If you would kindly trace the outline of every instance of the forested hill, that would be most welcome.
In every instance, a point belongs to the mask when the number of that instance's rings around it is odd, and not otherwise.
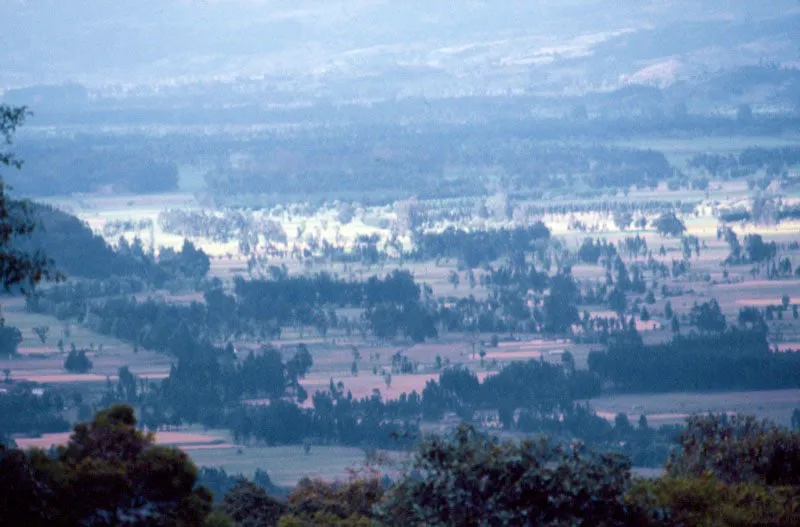
[[[75,277],[99,279],[114,276],[141,275],[145,263],[131,256],[121,254],[108,245],[101,236],[95,235],[87,225],[76,217],[45,204],[29,202],[29,212],[40,227],[34,230],[29,237],[17,238],[17,248],[29,252],[42,251],[55,262],[56,268],[68,277]]]

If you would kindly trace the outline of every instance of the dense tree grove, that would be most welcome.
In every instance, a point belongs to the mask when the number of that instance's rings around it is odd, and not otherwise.
[[[590,371],[613,384],[615,390],[630,392],[666,392],[673,391],[748,390],[794,388],[800,386],[800,351],[775,352],[770,349],[764,331],[758,328],[752,330],[733,328],[725,333],[677,335],[668,343],[645,345],[637,338],[612,339],[606,350],[591,352],[588,359]]]
[[[563,189],[571,182],[579,182],[587,190],[637,186],[653,188],[673,174],[672,167],[660,151],[571,145],[540,144],[530,138],[530,129],[519,128],[517,124],[501,121],[496,124],[504,129],[506,140],[499,143],[482,128],[455,129],[442,125],[443,130],[413,131],[393,126],[379,126],[377,130],[349,129],[350,135],[325,135],[325,141],[308,142],[296,137],[275,137],[247,150],[249,161],[244,167],[222,158],[206,176],[208,187],[218,196],[261,193],[265,187],[278,194],[329,193],[355,193],[375,199],[418,195],[421,199],[478,196],[484,193],[486,180],[469,170],[460,176],[441,177],[447,167],[500,166],[507,175],[511,188],[517,192],[540,192],[544,188]],[[393,145],[390,152],[375,155],[374,133]],[[278,159],[293,159],[290,165],[282,166]]]
[[[51,314],[62,320],[73,319],[99,333],[115,337],[148,349],[171,352],[171,339],[180,337],[181,331],[199,338],[226,340],[237,335],[280,338],[281,328],[294,327],[302,334],[306,328],[312,328],[324,337],[329,328],[338,328],[350,333],[367,329],[378,338],[388,340],[401,336],[417,342],[436,337],[439,331],[477,331],[488,333],[536,329],[556,333],[568,332],[572,325],[579,322],[577,306],[582,294],[567,267],[550,277],[522,259],[511,267],[500,267],[481,276],[481,281],[492,289],[490,298],[478,301],[473,297],[460,299],[453,304],[432,301],[429,287],[417,284],[409,272],[396,270],[383,278],[373,276],[363,282],[345,281],[325,273],[308,276],[291,277],[281,276],[272,280],[253,280],[235,279],[234,295],[228,294],[212,282],[206,289],[203,303],[195,302],[187,306],[152,299],[137,301],[125,295],[140,289],[135,282],[112,280],[103,286],[69,285],[28,298],[27,307],[31,312]],[[335,308],[362,308],[362,316],[356,319],[336,316]],[[525,304],[528,288],[541,294],[541,299],[530,306]],[[120,293],[117,297],[96,298],[101,292]],[[637,273],[633,287],[642,282]]]
[[[244,527],[257,527],[267,525],[276,525],[289,509],[284,503],[268,495],[265,489],[255,483],[240,478],[231,489],[226,491],[219,506],[219,510],[232,520],[236,525]]]
[[[550,230],[540,221],[526,228],[504,229],[469,232],[451,227],[439,233],[424,233],[419,235],[415,241],[415,248],[411,256],[415,259],[422,260],[434,260],[438,258],[455,258],[465,267],[474,268],[517,252],[528,252],[536,250],[536,244],[548,241],[550,237]]]
[[[40,395],[36,394],[33,387],[24,383],[18,383],[7,388],[5,392],[0,395],[0,414],[3,418],[0,422],[0,443],[9,442],[12,435],[31,432],[38,433],[62,432],[69,429],[69,423],[62,415],[65,405],[65,394],[58,390],[47,390]]]
[[[495,375],[489,377],[481,383],[474,372],[458,367],[445,369],[440,375],[439,381],[430,380],[423,391],[421,402],[423,415],[430,419],[441,418],[445,411],[455,412],[465,419],[470,419],[477,409],[495,409],[508,410],[512,415],[518,408],[533,412],[540,416],[554,416],[559,412],[572,408],[574,400],[593,397],[600,393],[600,385],[596,378],[584,371],[567,372],[564,367],[536,360],[531,360],[524,362],[515,362],[506,366]]]
[[[712,300],[699,305],[695,303],[690,312],[690,322],[701,331],[706,332],[714,332],[719,333],[725,331],[727,326],[727,322],[716,300]]]
[[[350,282],[335,278],[326,273],[320,273],[312,277],[288,277],[277,280],[255,280],[249,281],[239,278],[235,280],[235,291],[238,298],[239,314],[241,318],[279,327],[288,324],[312,326],[327,321],[326,313],[328,307],[363,307],[369,310],[381,307],[387,308],[391,306],[409,309],[420,302],[421,289],[408,271],[396,270],[382,279],[374,275],[364,282]]]
[[[686,229],[685,224],[672,212],[664,212],[654,222],[654,226],[659,234],[674,237],[681,236]]]
[[[28,237],[16,241],[15,246],[18,250],[33,253],[46,251],[54,266],[70,277],[100,280],[137,278],[150,285],[161,287],[168,280],[178,278],[202,278],[208,270],[209,260],[203,251],[195,248],[191,242],[186,241],[180,251],[176,252],[170,249],[163,250],[158,258],[145,248],[141,240],[137,238],[131,243],[120,237],[119,246],[116,250],[109,246],[102,237],[93,233],[89,227],[73,216],[46,205],[33,204],[28,207],[29,213],[42,228],[33,231]],[[86,254],[92,254],[92,258],[86,258]]]
[[[86,350],[79,350],[73,349],[68,354],[64,362],[64,369],[72,373],[86,373],[93,368],[93,364],[87,355]]]
[[[85,137],[70,139],[50,139],[47,143],[29,140],[20,145],[19,152],[26,160],[26,177],[12,177],[8,180],[17,190],[29,195],[66,195],[76,192],[93,192],[111,188],[119,192],[142,193],[156,193],[177,190],[178,175],[177,164],[166,160],[143,145],[139,145],[136,150],[99,144],[90,144]]]
[[[164,424],[197,423],[218,426],[229,424],[235,420],[230,411],[239,407],[243,398],[263,398],[273,401],[269,408],[279,408],[282,404],[297,408],[290,400],[304,401],[308,397],[299,383],[313,363],[306,347],[300,346],[291,358],[284,360],[282,354],[274,348],[265,346],[256,353],[251,352],[240,364],[234,360],[232,347],[218,349],[207,343],[186,339],[174,342],[174,346],[187,346],[179,354],[178,364],[172,367],[166,380],[143,384],[125,368],[120,368],[118,385],[109,385],[101,400],[105,404],[124,402],[134,404],[141,408],[142,420],[147,426],[156,427]]]
[[[686,162],[689,168],[703,169],[710,175],[717,178],[728,179],[738,178],[755,175],[758,171],[765,169],[767,176],[786,178],[785,173],[788,168],[800,162],[800,148],[787,146],[774,148],[754,147],[748,147],[741,151],[738,156],[709,153],[696,154]]]

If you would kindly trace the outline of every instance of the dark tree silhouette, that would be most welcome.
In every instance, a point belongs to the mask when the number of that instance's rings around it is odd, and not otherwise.
[[[659,234],[669,236],[677,237],[682,235],[686,228],[683,222],[676,216],[674,212],[664,212],[654,222],[654,226]]]
[[[6,525],[160,525],[201,526],[211,509],[211,494],[202,487],[196,488],[196,468],[186,454],[177,449],[154,445],[154,436],[137,430],[133,407],[120,405],[99,412],[91,423],[77,424],[67,446],[59,448],[55,456],[36,450],[26,454],[18,451],[0,452],[0,462],[5,463],[11,455],[11,467],[2,466],[0,497],[17,496],[27,498],[23,502],[0,500],[0,516]],[[7,478],[7,467],[13,475]]]
[[[31,234],[37,225],[30,212],[30,206],[27,202],[11,200],[6,193],[7,188],[2,180],[0,180],[0,280],[5,291],[16,289],[25,293],[30,292],[41,280],[52,279],[60,280],[62,276],[54,270],[53,262],[40,251],[30,253],[20,249],[17,245],[18,240]],[[26,107],[15,108],[0,104],[0,134],[6,146],[11,145],[13,135],[17,128],[22,125],[29,113]],[[0,167],[9,167],[18,169],[22,167],[22,161],[9,151],[0,151]]]
[[[714,299],[699,305],[695,303],[690,312],[690,319],[692,324],[702,331],[713,332],[721,332],[725,330],[727,326],[726,320],[716,299]]]
[[[92,369],[93,365],[92,361],[87,357],[85,349],[80,351],[73,349],[69,353],[64,363],[64,368],[71,373],[85,373]]]

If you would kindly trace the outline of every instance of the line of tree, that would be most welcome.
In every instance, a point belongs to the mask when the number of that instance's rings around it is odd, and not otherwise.
[[[70,286],[28,297],[27,308],[32,312],[54,315],[61,320],[74,319],[100,334],[109,335],[142,347],[158,351],[177,351],[169,342],[179,332],[199,335],[208,339],[225,341],[233,336],[245,334],[260,337],[279,337],[281,327],[294,326],[302,332],[305,327],[313,327],[324,337],[329,327],[342,327],[351,332],[354,325],[371,331],[380,338],[390,339],[399,333],[418,342],[437,335],[435,306],[428,299],[431,290],[425,286],[425,299],[421,294],[422,289],[409,272],[396,270],[382,278],[374,276],[362,282],[341,280],[325,273],[310,276],[289,277],[282,275],[272,280],[254,280],[234,279],[234,295],[225,294],[218,281],[207,284],[203,302],[180,305],[150,298],[138,302],[132,297],[94,298],[98,291],[115,290],[115,286]],[[345,307],[364,309],[362,318],[354,321],[336,316],[336,309]],[[199,269],[193,263],[188,269]],[[177,258],[186,253],[186,246]]]
[[[747,147],[736,156],[730,154],[726,155],[714,153],[704,153],[696,154],[687,161],[687,167],[706,170],[710,176],[726,179],[739,178],[753,174],[759,170],[766,169],[766,175],[772,177],[781,176],[788,167],[800,164],[800,148],[789,146],[771,148],[759,147]]]
[[[724,332],[708,332],[699,334],[677,335],[668,343],[644,345],[639,335],[630,330],[622,334],[614,335],[606,350],[591,351],[588,358],[589,370],[611,384],[616,391],[629,392],[650,392],[775,389],[800,387],[800,351],[773,352],[770,348],[763,328],[743,329],[734,327]]]
[[[82,135],[73,139],[49,138],[45,141],[28,139],[20,143],[18,150],[26,160],[25,176],[12,176],[8,179],[17,191],[27,195],[69,195],[73,193],[96,192],[111,189],[117,192],[145,194],[173,191],[177,189],[178,171],[176,163],[153,152],[144,143],[133,149],[129,141],[124,144],[109,142],[106,136],[104,145],[93,144],[89,136]]]

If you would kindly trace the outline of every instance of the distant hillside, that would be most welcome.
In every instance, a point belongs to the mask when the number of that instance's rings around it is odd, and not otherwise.
[[[129,99],[137,106],[143,97],[175,109],[213,101],[225,105],[252,102],[263,104],[313,102],[321,99],[340,102],[390,100],[412,96],[435,98],[515,94],[569,96],[618,88],[631,82],[662,87],[703,78],[706,74],[765,64],[797,69],[800,34],[800,7],[795,0],[760,2],[745,0],[642,0],[630,3],[605,0],[504,0],[457,2],[362,0],[229,0],[221,1],[141,0],[134,9],[124,3],[90,0],[79,2],[27,2],[0,0],[0,31],[6,44],[0,48],[0,87],[8,101],[60,112],[64,106]]]
[[[20,240],[19,248],[29,251],[41,250],[55,262],[57,269],[69,277],[94,278],[107,278],[113,276],[125,276],[134,275],[141,276],[147,265],[130,256],[121,255],[112,248],[99,236],[94,234],[88,226],[76,217],[47,205],[31,202],[31,212],[41,224],[29,238]]]

